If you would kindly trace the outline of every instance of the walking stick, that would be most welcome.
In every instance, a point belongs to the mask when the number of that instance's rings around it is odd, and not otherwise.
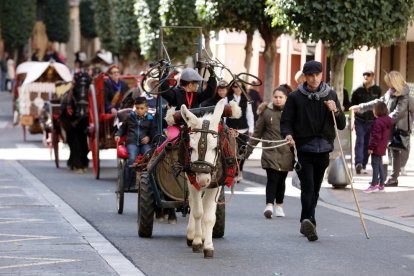
[[[366,225],[362,214],[358,200],[356,196],[355,190],[353,185],[353,181],[350,174],[349,169],[346,163],[346,162],[338,132],[336,119],[334,113],[334,111],[332,111],[333,120],[334,122],[336,135],[338,142],[345,170],[347,176],[348,184],[350,184],[353,195],[357,208],[360,218],[365,234],[366,238],[369,239],[369,234],[368,234]]]

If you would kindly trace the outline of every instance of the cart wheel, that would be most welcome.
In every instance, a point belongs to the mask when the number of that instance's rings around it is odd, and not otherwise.
[[[123,213],[124,201],[124,192],[125,182],[124,184],[125,178],[126,159],[120,159],[119,157],[118,162],[118,170],[117,187],[116,191],[117,203],[117,210],[118,214],[122,214]]]
[[[148,238],[152,236],[154,217],[155,208],[155,204],[154,197],[148,173],[145,172],[141,174],[141,180],[139,185],[138,194],[138,221],[137,219],[138,227],[138,233],[139,237],[146,237]]]
[[[89,102],[93,102],[89,106],[89,128],[90,132],[89,145],[92,155],[93,169],[96,179],[99,179],[100,173],[99,150],[99,123],[98,108],[96,96],[95,88],[93,84],[91,84],[90,87]]]
[[[225,204],[217,204],[216,213],[216,221],[213,230],[213,238],[221,238],[224,236],[225,226]],[[225,198],[224,187],[222,187],[220,193],[218,201],[220,202],[224,202]]]
[[[59,168],[59,135],[57,127],[52,124],[51,135],[51,144],[54,154],[54,156],[56,168]]]

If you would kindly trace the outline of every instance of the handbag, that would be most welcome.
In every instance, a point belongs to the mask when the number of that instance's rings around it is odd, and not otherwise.
[[[292,186],[295,187],[300,190],[301,189],[301,185],[300,180],[296,171],[297,170],[293,170],[292,177]]]
[[[410,135],[411,131],[410,124],[410,120],[409,115],[410,117],[409,108],[409,104],[408,102],[407,113],[408,131],[406,131],[399,129],[396,126],[393,130],[391,139],[389,143],[388,144],[388,148],[400,150],[407,150],[407,147],[404,145],[402,136],[404,136],[405,137]],[[397,105],[398,103],[398,98],[397,100]]]
[[[388,145],[389,148],[396,149],[401,149],[405,150],[407,149],[403,143],[401,135],[403,134],[401,133],[406,131],[402,131],[396,128],[394,128],[392,135],[391,140]]]

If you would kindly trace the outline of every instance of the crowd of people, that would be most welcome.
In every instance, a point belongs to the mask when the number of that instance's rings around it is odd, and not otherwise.
[[[356,134],[355,153],[355,169],[357,174],[367,174],[367,164],[371,159],[372,171],[372,181],[364,192],[384,191],[386,186],[398,186],[398,176],[402,174],[409,155],[413,102],[410,107],[409,89],[402,75],[396,71],[387,72],[384,79],[388,89],[383,95],[380,87],[374,83],[375,72],[371,70],[363,71],[363,83],[353,91],[349,100],[348,92],[344,90],[346,98],[341,104],[333,88],[322,80],[324,69],[319,61],[308,61],[295,76],[297,89],[293,89],[287,83],[274,88],[270,102],[263,102],[260,93],[252,86],[247,88],[244,83],[235,81],[217,80],[213,67],[208,67],[209,78],[205,79],[194,69],[186,68],[179,75],[178,85],[169,88],[170,82],[163,82],[160,87],[164,104],[177,109],[183,104],[189,108],[214,106],[223,98],[226,103],[235,102],[240,108],[243,115],[239,118],[225,118],[225,124],[240,134],[237,140],[239,150],[247,146],[245,156],[239,160],[239,168],[236,179],[237,182],[243,181],[243,165],[261,139],[264,139],[261,160],[261,164],[267,176],[264,216],[268,219],[286,216],[283,206],[288,172],[295,170],[301,183],[301,199],[300,231],[310,242],[318,239],[316,228],[316,209],[322,182],[330,161],[330,153],[334,150],[335,128],[342,130],[346,125],[345,113],[348,109],[355,114],[354,128]],[[121,136],[126,136],[126,146],[129,154],[128,161],[129,167],[136,162],[138,155],[142,155],[150,150],[151,141],[158,131],[156,117],[150,110],[156,108],[156,97],[140,90],[137,94],[130,94],[131,90],[127,83],[121,79],[121,68],[117,65],[109,65],[106,73],[108,77],[104,82],[104,95],[105,113],[116,115],[121,108],[132,108],[130,112],[115,133],[115,140],[119,142]],[[5,92],[15,78],[15,63],[8,56],[0,61],[1,69],[1,90]],[[93,70],[77,58],[77,66],[74,70],[75,75],[86,71],[93,78]],[[384,169],[382,157],[388,154],[391,160],[392,171],[389,177]],[[391,138],[397,131],[402,144],[396,147],[389,144]],[[275,148],[269,141],[287,141],[284,145]],[[135,182],[131,168],[127,178],[132,186]],[[252,100],[250,103],[243,91],[247,92]],[[297,154],[295,164],[294,147]]]

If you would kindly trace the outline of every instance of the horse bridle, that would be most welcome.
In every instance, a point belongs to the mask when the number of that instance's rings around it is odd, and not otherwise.
[[[192,132],[200,132],[201,136],[198,145],[198,160],[194,161],[195,162],[190,162],[190,170],[196,173],[210,173],[214,170],[215,166],[215,164],[205,161],[205,157],[207,150],[207,135],[210,134],[215,135],[218,137],[219,135],[217,131],[211,130],[209,129],[210,121],[204,120],[203,120],[201,129],[192,129]],[[214,161],[214,163],[217,159],[218,151],[217,149]],[[219,143],[219,139],[217,138],[218,139],[217,143]]]

